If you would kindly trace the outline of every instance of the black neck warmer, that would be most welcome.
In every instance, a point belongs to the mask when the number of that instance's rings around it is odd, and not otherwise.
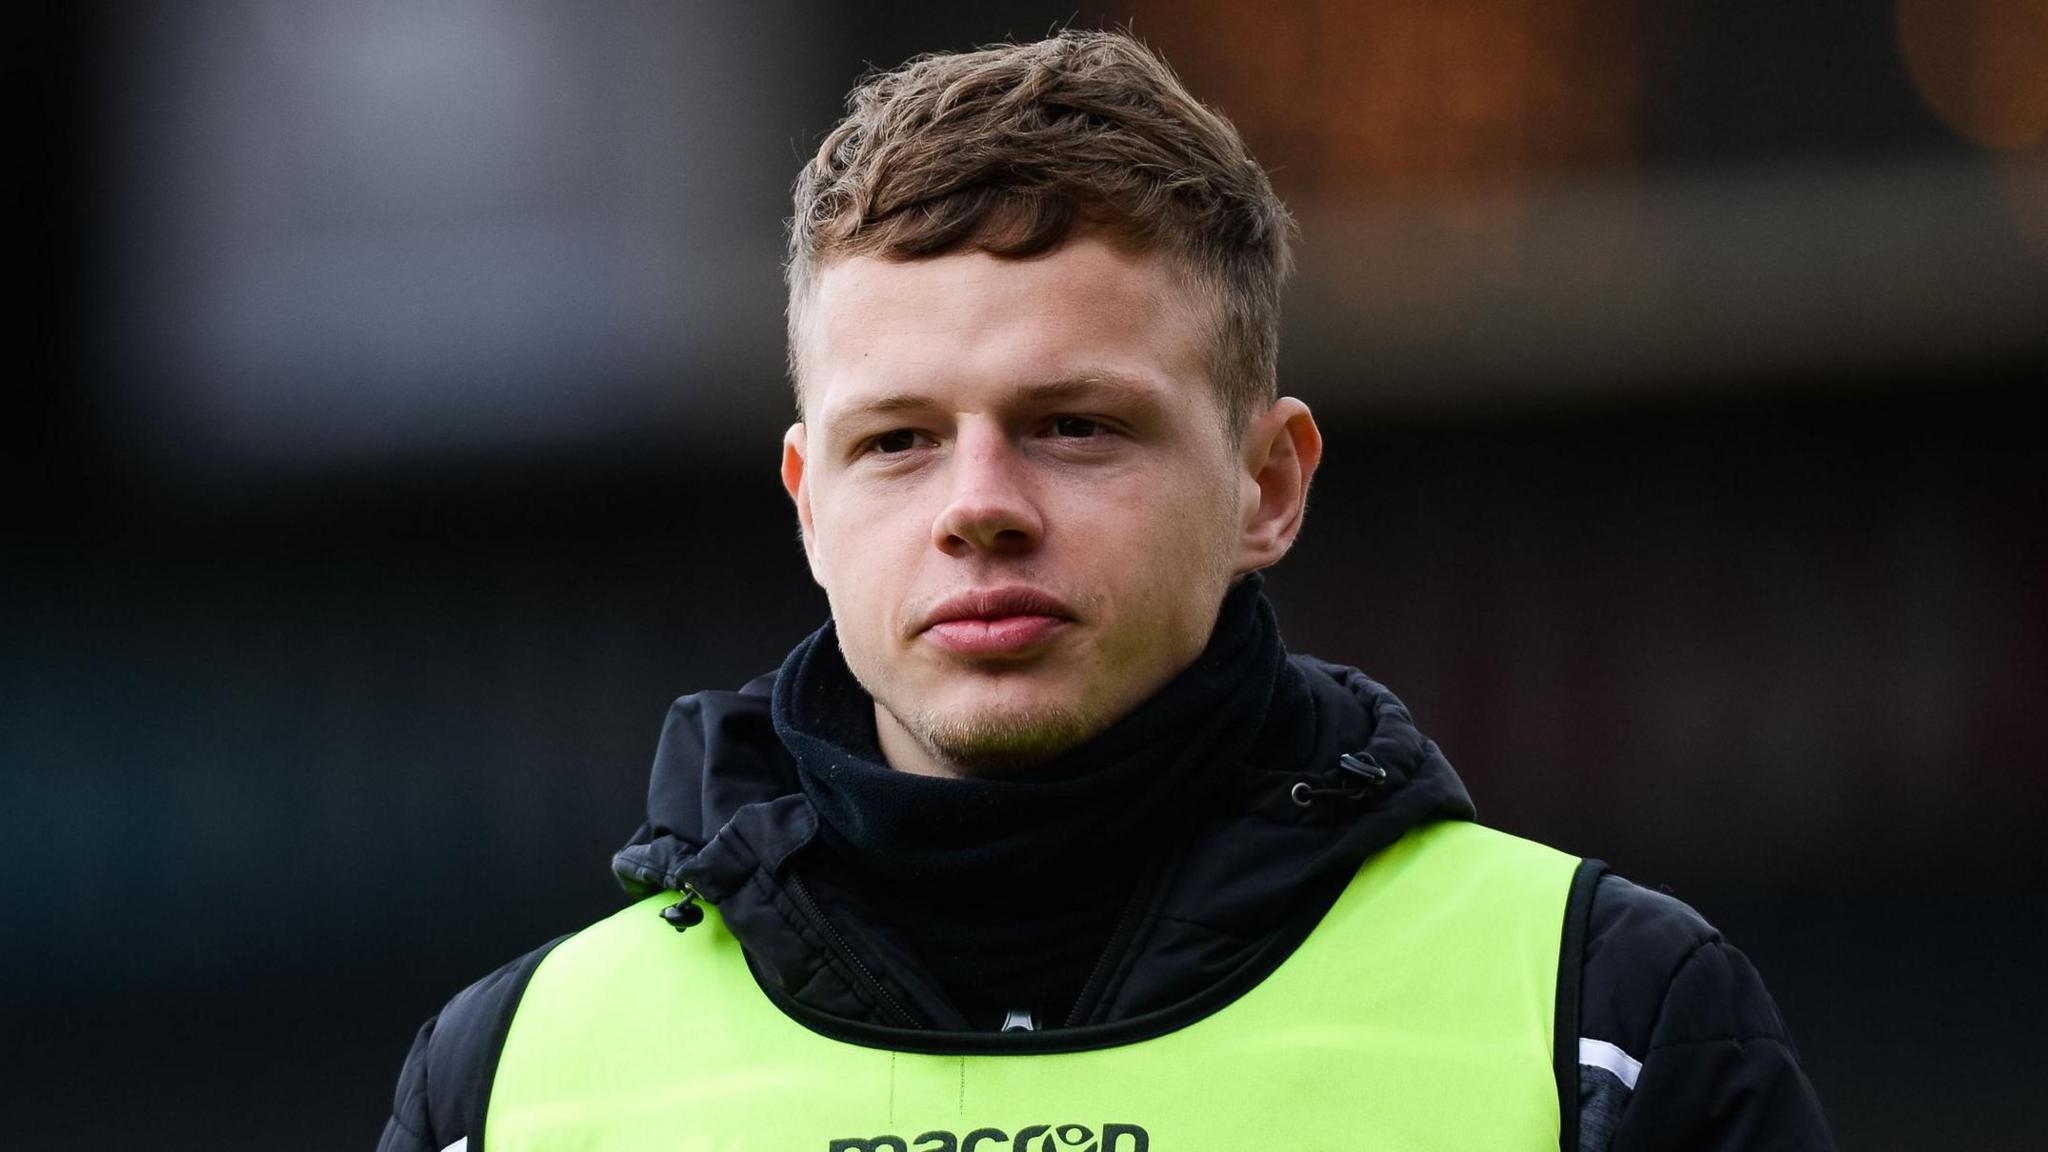
[[[1058,1017],[1071,1007],[1141,875],[1205,816],[1247,783],[1246,763],[1291,764],[1310,756],[1314,738],[1313,705],[1303,674],[1288,664],[1272,610],[1256,573],[1227,594],[1205,651],[1155,695],[1092,740],[1042,765],[997,779],[934,778],[891,770],[878,752],[872,699],[847,670],[830,623],[798,645],[774,682],[775,730],[796,761],[802,788],[821,818],[821,835],[805,867],[829,893],[873,909],[899,930],[972,1026],[993,1027],[1011,1007]]]

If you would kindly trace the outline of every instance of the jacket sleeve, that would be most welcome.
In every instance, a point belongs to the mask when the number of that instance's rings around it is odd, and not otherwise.
[[[1826,1152],[1835,1148],[1812,1086],[1800,1068],[1790,1034],[1756,970],[1742,954],[1684,903],[1607,876],[1595,894],[1583,973],[1581,1033],[1581,1152]]]
[[[428,1020],[420,1029],[401,1069],[390,1116],[377,1146],[379,1152],[438,1152],[444,1146],[433,1141],[427,1107],[428,1096],[427,1067],[432,1035],[439,1017]]]
[[[380,1152],[441,1152],[463,1140],[480,1144],[491,1084],[511,1021],[528,981],[543,959],[563,937],[524,955],[464,989],[420,1029],[399,1075],[391,1113],[378,1146]]]

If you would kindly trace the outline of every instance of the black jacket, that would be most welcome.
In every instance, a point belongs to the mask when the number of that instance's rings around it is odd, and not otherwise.
[[[901,1048],[954,1051],[1034,1051],[1116,1042],[1183,1026],[1254,984],[1292,952],[1367,857],[1427,820],[1472,818],[1471,801],[1450,766],[1391,693],[1354,670],[1293,656],[1315,692],[1316,752],[1311,773],[1251,770],[1236,801],[1156,867],[1116,934],[1080,1027],[1008,1034],[931,1031],[933,987],[888,928],[835,905],[828,924],[804,880],[802,853],[820,826],[771,723],[768,676],[733,692],[705,692],[676,701],[666,721],[650,785],[647,821],[613,862],[622,883],[634,894],[687,888],[717,906],[771,995],[787,1011],[824,1033]],[[1591,863],[1581,868],[1567,915],[1560,966],[1557,1069],[1567,1147],[1584,1152],[1832,1148],[1824,1121],[1777,1011],[1748,960],[1684,903],[1630,884]],[[498,1053],[524,983],[552,945],[527,954],[463,991],[421,1029],[403,1069],[381,1148],[395,1152],[435,1152],[479,1130]],[[1342,767],[1344,753],[1358,753],[1387,771],[1378,782]]]

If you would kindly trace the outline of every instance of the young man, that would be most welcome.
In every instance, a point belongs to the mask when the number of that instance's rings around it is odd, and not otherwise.
[[[679,700],[661,737],[645,824],[614,862],[640,903],[472,985],[420,1032],[382,1145],[388,1149],[619,1147],[1158,1152],[1254,1148],[1809,1149],[1830,1141],[1778,1015],[1749,964],[1690,909],[1551,850],[1477,827],[1463,786],[1393,695],[1354,670],[1286,653],[1258,576],[1294,542],[1323,445],[1309,409],[1274,388],[1279,288],[1288,268],[1289,218],[1229,124],[1190,97],[1158,59],[1126,36],[1070,33],[1039,43],[922,59],[866,81],[798,183],[789,268],[789,351],[803,419],[785,435],[781,472],[833,620],[752,685]]]

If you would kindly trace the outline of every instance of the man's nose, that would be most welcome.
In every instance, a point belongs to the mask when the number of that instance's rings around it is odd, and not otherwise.
[[[1043,522],[1029,484],[1028,465],[1019,446],[1000,428],[967,427],[961,430],[949,463],[947,502],[933,524],[934,543],[941,551],[958,558],[976,554],[1019,554],[1035,548],[1043,536]]]

